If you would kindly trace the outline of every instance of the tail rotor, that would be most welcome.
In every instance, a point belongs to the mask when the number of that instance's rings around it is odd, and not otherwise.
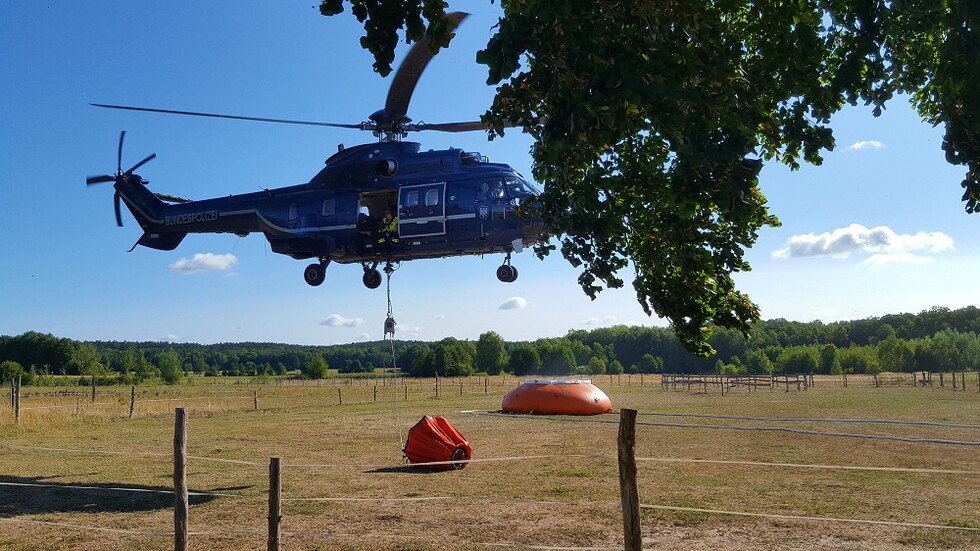
[[[117,185],[129,182],[134,177],[136,182],[145,185],[149,182],[134,174],[134,171],[141,167],[156,157],[155,153],[148,156],[136,164],[125,172],[121,169],[123,147],[125,135],[125,130],[120,133],[117,157],[117,171],[115,175],[109,175],[91,176],[86,179],[86,184],[90,186],[103,183],[113,182]],[[122,226],[120,203],[120,195],[117,186],[114,196],[114,211],[118,227]]]

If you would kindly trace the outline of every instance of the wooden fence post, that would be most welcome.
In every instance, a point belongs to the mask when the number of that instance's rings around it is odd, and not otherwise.
[[[134,413],[135,399],[136,388],[134,384],[131,388],[131,399],[129,411],[129,418],[132,419]]]
[[[92,400],[91,398],[92,403],[95,403],[96,399],[96,377],[93,373],[92,378]]]
[[[618,439],[618,458],[621,500],[623,512],[624,540],[625,551],[640,551],[642,547],[639,502],[636,477],[637,471],[635,456],[635,426],[637,411],[624,408],[621,412]]]
[[[280,551],[280,532],[282,515],[281,502],[281,458],[277,457],[270,458],[269,473],[269,496],[268,527],[268,551]]]
[[[17,377],[15,392],[14,397],[15,423],[19,423],[20,414],[21,390],[21,385],[22,381],[20,376]]]
[[[258,406],[257,391],[253,391],[253,410],[258,410]]]
[[[174,454],[174,490],[175,496],[174,519],[174,551],[186,551],[188,542],[188,515],[189,501],[186,474],[187,450],[186,446],[187,434],[187,416],[185,408],[176,408],[175,413]]]
[[[376,403],[377,399],[377,385],[374,385],[374,400]]]

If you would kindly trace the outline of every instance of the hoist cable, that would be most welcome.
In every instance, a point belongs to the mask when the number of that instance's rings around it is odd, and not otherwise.
[[[392,391],[392,413],[393,421],[390,426],[397,427],[398,379],[399,381],[398,373],[397,360],[394,343],[395,337],[394,330],[395,322],[392,316],[393,310],[391,296],[391,276],[394,270],[389,262],[384,269],[386,275],[387,305],[388,305],[384,339],[389,342],[392,364],[391,364],[395,374],[394,380],[395,384],[391,385]],[[404,450],[405,442],[400,431],[396,431],[400,450]]]

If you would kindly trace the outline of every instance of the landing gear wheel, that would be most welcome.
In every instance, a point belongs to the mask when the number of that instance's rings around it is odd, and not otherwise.
[[[304,272],[304,278],[307,284],[311,286],[318,286],[324,282],[325,278],[325,265],[316,263],[307,266]]]
[[[496,275],[499,281],[507,283],[511,283],[516,280],[518,274],[516,268],[506,264],[505,264],[498,267],[496,271]]]
[[[383,279],[381,273],[376,269],[371,270],[366,270],[362,278],[362,281],[365,286],[370,289],[375,289],[379,287],[382,283]]]

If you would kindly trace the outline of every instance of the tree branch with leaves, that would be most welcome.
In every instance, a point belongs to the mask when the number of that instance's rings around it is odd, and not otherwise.
[[[780,224],[769,211],[757,179],[764,161],[778,162],[795,169],[803,162],[819,165],[835,143],[829,119],[847,104],[865,103],[878,115],[896,94],[906,95],[926,123],[946,125],[943,147],[948,163],[966,166],[963,199],[967,213],[980,209],[980,90],[971,79],[980,72],[980,3],[969,0],[720,0],[701,2],[554,0],[501,0],[502,14],[493,36],[476,60],[488,67],[488,84],[498,86],[495,98],[484,117],[492,137],[502,135],[508,120],[533,136],[533,175],[546,189],[541,198],[547,235],[558,242],[562,256],[581,270],[578,283],[592,299],[604,288],[622,287],[622,271],[632,269],[634,290],[644,311],[665,317],[688,349],[705,356],[712,324],[747,333],[760,316],[759,308],[734,286],[733,273],[750,270],[743,253],[757,241],[759,229]],[[389,73],[399,37],[413,43],[429,32],[434,50],[447,45],[452,36],[442,0],[324,0],[319,8],[325,16],[341,13],[346,2],[366,29],[360,43],[374,54],[376,71]],[[536,250],[543,257],[556,247],[547,243]]]

